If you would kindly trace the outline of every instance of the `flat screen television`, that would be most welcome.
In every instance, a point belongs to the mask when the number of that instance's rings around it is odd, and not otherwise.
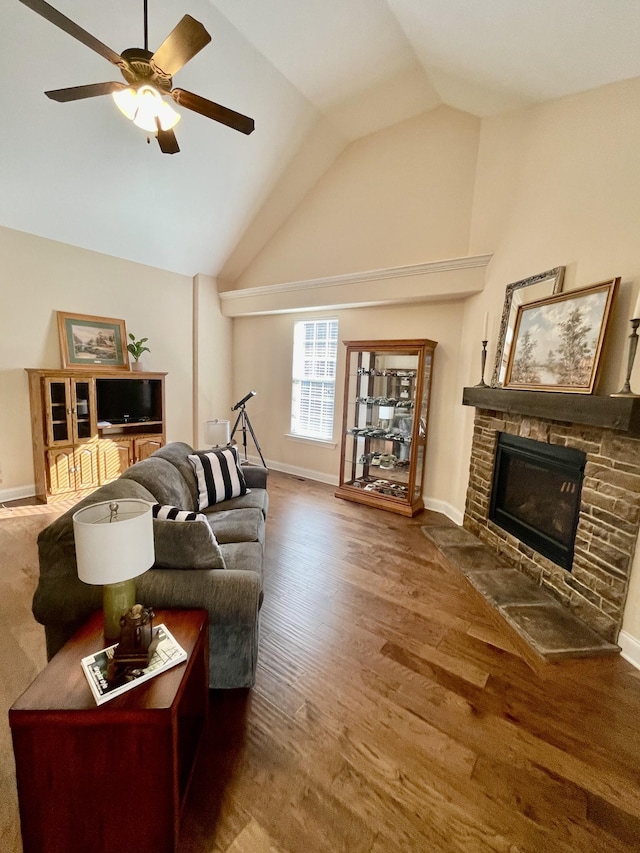
[[[130,378],[125,379],[97,378],[96,383],[97,407],[98,422],[108,422],[115,424],[161,420],[162,416],[161,381],[156,379]]]

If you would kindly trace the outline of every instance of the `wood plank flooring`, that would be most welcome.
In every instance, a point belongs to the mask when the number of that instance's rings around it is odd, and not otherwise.
[[[427,513],[410,520],[333,498],[331,487],[271,472],[267,560],[258,678],[255,690],[212,693],[211,730],[184,815],[181,853],[391,853],[396,851],[546,853],[640,851],[640,673],[620,658],[548,664],[536,673],[519,657],[508,634],[479,600],[458,571],[449,566],[419,530],[434,515]]]
[[[180,853],[478,853],[626,853],[640,850],[640,673],[619,657],[548,664],[534,671],[518,654],[509,635],[456,569],[450,566],[421,532],[421,525],[444,518],[427,512],[412,520],[334,498],[332,487],[271,471],[265,588],[257,685],[252,691],[212,691],[209,732],[183,814]],[[18,625],[3,612],[1,650],[9,633],[15,646],[25,641],[31,661],[45,654],[26,615],[34,582],[32,541],[11,594],[20,601]],[[17,820],[9,772],[3,772],[0,795],[7,817],[0,838],[2,853],[20,853]],[[0,523],[0,555],[8,536],[8,523]],[[22,533],[13,525],[12,554]],[[8,725],[2,725],[2,746],[8,746]],[[10,689],[17,690],[19,678],[13,669]]]

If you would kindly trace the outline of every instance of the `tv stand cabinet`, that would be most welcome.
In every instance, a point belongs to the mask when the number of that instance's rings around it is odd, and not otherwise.
[[[26,369],[28,375],[36,497],[46,503],[87,494],[117,477],[135,462],[145,458],[166,443],[164,382],[166,373],[107,371],[94,372],[69,369],[52,370]],[[99,420],[97,384],[103,379],[116,379],[124,383],[144,379],[157,383],[154,394],[155,406],[153,419],[106,425]]]

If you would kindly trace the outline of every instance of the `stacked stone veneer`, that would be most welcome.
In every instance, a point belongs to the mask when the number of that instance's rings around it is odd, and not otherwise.
[[[621,627],[633,557],[640,524],[640,439],[630,438],[618,431],[476,409],[464,526],[545,588],[608,641],[615,642]],[[497,439],[500,432],[582,450],[587,456],[572,571],[568,572],[532,549],[488,519]]]

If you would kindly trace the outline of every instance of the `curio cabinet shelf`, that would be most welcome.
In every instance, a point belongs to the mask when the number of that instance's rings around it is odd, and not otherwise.
[[[422,494],[434,353],[436,342],[424,339],[400,340],[344,341],[347,348],[339,487],[335,496],[411,517],[424,510]]]

